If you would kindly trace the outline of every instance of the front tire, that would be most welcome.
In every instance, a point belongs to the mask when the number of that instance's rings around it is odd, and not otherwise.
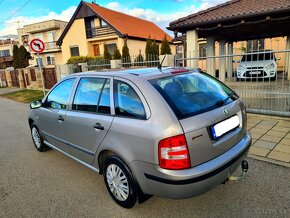
[[[116,203],[122,207],[127,208],[132,208],[135,204],[137,200],[137,185],[132,173],[122,159],[117,156],[113,155],[106,158],[104,165],[104,181],[107,189],[110,195]]]
[[[36,149],[40,152],[43,152],[49,150],[49,147],[44,144],[42,137],[39,131],[39,130],[35,124],[36,123],[32,123],[31,128],[31,133],[32,139]]]

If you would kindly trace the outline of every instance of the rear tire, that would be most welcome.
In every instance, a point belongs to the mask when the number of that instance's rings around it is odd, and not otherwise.
[[[44,144],[43,139],[38,128],[35,124],[36,123],[32,123],[31,126],[31,133],[32,139],[36,149],[40,152],[43,152],[49,150],[50,148]]]
[[[110,195],[116,203],[122,207],[127,208],[132,208],[135,204],[137,200],[137,184],[130,170],[127,166],[122,159],[115,155],[106,158],[104,165],[104,181],[107,189]]]

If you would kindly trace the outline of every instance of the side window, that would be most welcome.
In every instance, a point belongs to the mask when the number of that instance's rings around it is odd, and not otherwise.
[[[107,114],[111,114],[110,107],[110,81],[111,80],[107,79],[103,89],[102,92],[98,107],[98,112],[101,113]]]
[[[71,78],[73,79],[68,79],[62,82],[54,88],[48,96],[46,102],[47,106],[56,109],[66,109],[73,86],[75,79],[76,78]]]
[[[82,78],[79,83],[76,91],[75,96],[73,101],[72,110],[76,110],[93,112],[97,112],[98,104],[101,93],[105,83],[106,79],[98,78]]]
[[[145,119],[146,117],[145,110],[143,105],[139,97],[132,87],[126,83],[121,81],[116,81],[115,79],[114,84],[114,95],[115,111],[116,115],[120,115],[122,116],[138,118]]]

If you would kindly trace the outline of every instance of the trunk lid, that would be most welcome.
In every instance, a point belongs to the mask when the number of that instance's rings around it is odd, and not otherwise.
[[[180,120],[181,125],[184,131],[188,146],[190,157],[191,163],[191,167],[193,167],[213,159],[222,154],[231,148],[239,142],[242,138],[246,131],[246,119],[243,114],[244,106],[240,100],[236,100],[231,103],[207,112],[194,116],[184,119]],[[239,126],[214,140],[211,130],[212,126],[228,119],[236,115],[238,116]]]

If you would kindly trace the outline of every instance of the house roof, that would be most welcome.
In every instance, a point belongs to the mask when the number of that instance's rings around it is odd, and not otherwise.
[[[79,5],[69,23],[57,42],[58,46],[62,44],[62,41],[69,29],[73,22],[77,18],[79,10],[83,7],[87,7],[93,14],[102,19],[109,25],[115,29],[120,37],[124,37],[140,39],[145,39],[149,38],[149,36],[157,41],[162,41],[162,40],[166,34],[168,41],[172,41],[172,37],[155,24],[149,21],[145,20],[132,16],[112,10],[98,5],[97,4],[81,1]]]
[[[98,5],[96,4],[85,2],[86,6],[87,5],[106,21],[123,34],[128,36],[147,39],[149,36],[153,39],[160,41],[164,38],[165,34],[167,38],[170,42],[173,38],[170,36],[155,24],[149,21],[145,20],[132,16],[112,10]]]
[[[231,20],[248,18],[256,16],[275,14],[283,12],[290,12],[290,0],[232,0],[225,3],[207,9],[187,16],[174,21],[170,23],[168,29],[172,30],[176,30],[190,28],[195,28],[202,25],[208,25],[213,24],[224,21],[231,21]]]

